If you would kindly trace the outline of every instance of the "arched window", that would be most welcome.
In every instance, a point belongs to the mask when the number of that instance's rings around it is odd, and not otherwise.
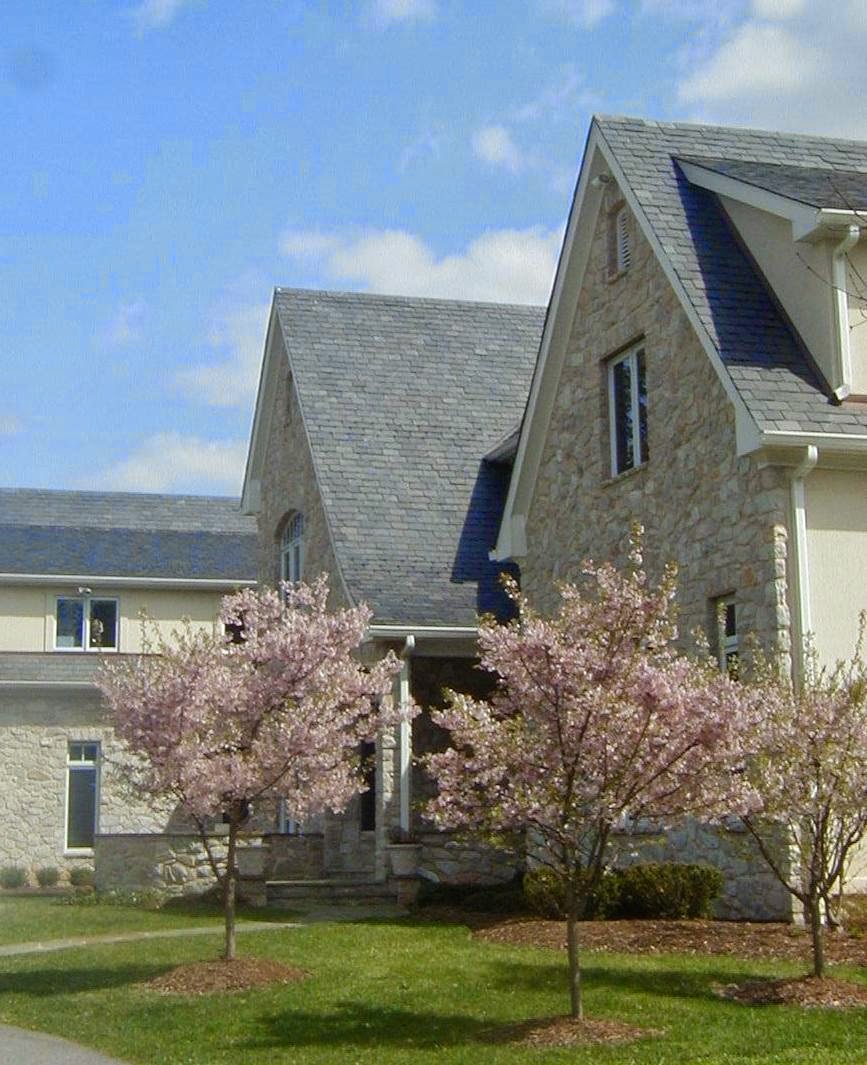
[[[288,520],[284,529],[281,541],[281,580],[295,582],[302,580],[304,555],[304,519],[302,514],[296,512]]]

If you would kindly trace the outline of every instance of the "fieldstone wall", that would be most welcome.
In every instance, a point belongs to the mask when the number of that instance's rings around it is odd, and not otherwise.
[[[99,834],[95,840],[94,855],[95,881],[97,890],[126,892],[149,890],[172,896],[200,894],[214,885],[215,879],[200,838],[195,834],[107,834]],[[216,858],[223,859],[226,853],[225,840],[221,835],[210,839]]]
[[[308,580],[326,572],[331,580],[331,606],[346,606],[338,577],[338,572],[295,389],[292,382],[284,346],[278,330],[273,342],[279,345],[279,363],[264,458],[261,492],[261,507],[258,517],[259,584],[274,586],[280,579],[279,546],[286,518],[294,511],[304,516],[304,575]]]
[[[624,561],[631,523],[638,520],[646,527],[645,562],[653,574],[671,559],[679,565],[678,600],[683,638],[696,626],[713,632],[711,599],[735,593],[740,632],[754,634],[766,645],[787,650],[790,624],[786,575],[787,557],[788,485],[780,469],[760,469],[753,459],[736,455],[734,410],[681,305],[633,217],[628,218],[632,255],[630,268],[612,280],[609,276],[606,209],[600,211],[527,523],[528,556],[520,560],[523,590],[542,610],[557,606],[556,581],[580,579],[583,559]],[[639,340],[643,343],[646,361],[649,462],[615,477],[611,475],[607,383],[608,359]],[[621,197],[615,188],[609,196],[612,203]]]
[[[507,882],[513,879],[520,870],[520,863],[514,854],[482,843],[458,839],[446,832],[422,832],[417,837],[422,845],[418,874],[422,878],[435,883],[485,885]]]
[[[68,744],[74,741],[100,743],[102,758],[99,776],[98,805],[98,828],[108,832],[126,831],[140,832],[161,831],[173,816],[170,808],[155,809],[135,800],[123,788],[112,768],[119,761],[120,751],[111,728],[105,724],[96,690],[71,689],[62,691],[25,689],[0,691],[0,739],[3,751],[3,772],[0,776],[0,812],[4,825],[0,838],[0,865],[23,866],[34,883],[37,868],[54,866],[64,872],[93,862],[89,853],[68,854],[65,846]]]

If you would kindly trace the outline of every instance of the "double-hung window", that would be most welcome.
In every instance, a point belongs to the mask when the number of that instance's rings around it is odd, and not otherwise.
[[[717,646],[718,658],[721,670],[737,678],[738,671],[739,635],[738,631],[736,602],[734,595],[728,595],[714,601],[717,627]]]
[[[639,345],[611,360],[608,365],[609,412],[611,465],[612,475],[616,475],[643,464],[648,460],[647,396],[644,346]]]
[[[71,597],[61,596],[56,599],[55,630],[55,648],[61,650],[95,651],[118,650],[118,603],[117,599],[86,596]]]
[[[289,519],[284,530],[281,542],[281,580],[294,583],[302,580],[304,556],[304,523],[303,514],[295,513]]]
[[[66,850],[92,850],[98,819],[98,785],[100,745],[96,742],[75,742],[68,743],[67,777]]]

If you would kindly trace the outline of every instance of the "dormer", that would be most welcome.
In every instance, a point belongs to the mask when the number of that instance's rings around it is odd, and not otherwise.
[[[867,239],[861,239],[867,224],[867,173],[833,169],[714,158],[677,158],[678,165],[690,183],[715,193],[745,247],[761,270],[781,306],[804,343],[835,399],[867,399]]]

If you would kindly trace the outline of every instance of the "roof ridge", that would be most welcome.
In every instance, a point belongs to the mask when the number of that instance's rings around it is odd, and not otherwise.
[[[867,140],[850,137],[831,137],[821,134],[768,129],[761,127],[675,121],[667,122],[626,115],[615,114],[596,113],[591,117],[597,124],[612,123],[634,123],[649,129],[656,129],[662,132],[669,130],[698,131],[712,131],[729,133],[743,133],[752,136],[766,136],[778,139],[782,138],[795,141],[841,145],[857,145],[867,148]]]

